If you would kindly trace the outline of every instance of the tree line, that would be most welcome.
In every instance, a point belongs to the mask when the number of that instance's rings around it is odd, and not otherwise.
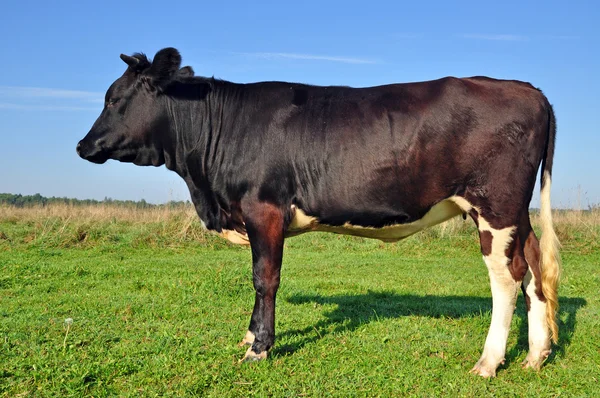
[[[63,197],[46,197],[37,193],[33,195],[27,195],[4,193],[0,193],[0,205],[9,205],[17,207],[22,207],[45,206],[51,204],[64,204],[78,206],[100,205],[105,204],[117,206],[140,208],[149,208],[166,206],[171,207],[178,207],[188,205],[190,201],[170,201],[164,204],[156,204],[148,203],[143,199],[139,201],[127,200],[116,200],[106,196],[103,200],[87,199],[79,199]]]

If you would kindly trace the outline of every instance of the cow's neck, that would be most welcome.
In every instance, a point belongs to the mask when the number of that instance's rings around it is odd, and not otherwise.
[[[199,84],[209,84],[210,90],[200,98],[192,100],[175,98],[167,105],[171,119],[170,144],[165,144],[165,163],[167,168],[176,172],[186,181],[199,216],[209,229],[217,229],[226,228],[231,222],[231,199],[224,188],[228,177],[228,170],[222,170],[219,166],[227,155],[226,148],[222,148],[222,135],[232,133],[223,129],[230,129],[231,120],[224,120],[230,115],[235,115],[240,107],[241,85],[225,82],[215,82],[201,80]],[[204,92],[204,88],[198,88],[197,92]]]
[[[236,109],[241,103],[239,96],[241,85],[210,79],[198,78],[195,82],[180,86],[181,94],[171,97],[165,108],[169,115],[171,127],[164,146],[166,163],[167,168],[176,172],[182,176],[190,174],[190,167],[194,168],[194,173],[200,172],[203,176],[208,177],[214,170],[223,155],[223,148],[220,147],[222,134],[225,127],[224,118],[236,113]]]

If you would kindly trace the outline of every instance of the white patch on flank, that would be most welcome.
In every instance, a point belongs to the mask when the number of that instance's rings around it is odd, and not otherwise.
[[[492,319],[482,355],[480,359],[471,372],[487,377],[495,376],[497,367],[504,362],[506,344],[511,322],[515,307],[520,282],[514,280],[508,268],[508,259],[505,252],[512,241],[512,235],[517,226],[508,227],[500,230],[492,228],[486,220],[480,216],[478,220],[480,231],[489,231],[492,236],[492,245],[491,252],[488,256],[484,256],[484,260],[487,266],[490,279],[493,303]]]
[[[461,206],[464,205],[459,197],[453,197],[442,201],[433,206],[422,218],[411,223],[391,225],[378,228],[358,226],[347,223],[341,226],[336,226],[321,224],[316,217],[310,216],[296,206],[292,206],[292,210],[294,215],[287,232],[287,236],[293,236],[307,232],[314,231],[329,232],[378,239],[387,242],[394,242],[405,238],[422,230],[450,219],[465,212]]]
[[[221,233],[219,235],[224,238],[235,244],[245,245],[249,245],[250,244],[249,239],[247,234],[243,234],[237,231],[233,230],[229,230],[223,229]]]
[[[453,196],[448,199],[455,203],[464,213],[467,213],[474,208],[474,206],[464,198],[459,196]]]
[[[499,230],[492,228],[488,222],[483,217],[479,216],[478,221],[479,225],[478,229],[481,231],[489,231],[492,235],[492,246],[490,255],[483,257],[487,264],[489,260],[497,264],[503,263],[505,269],[509,259],[506,256],[506,250],[512,241],[512,235],[516,229],[516,226],[509,227]]]

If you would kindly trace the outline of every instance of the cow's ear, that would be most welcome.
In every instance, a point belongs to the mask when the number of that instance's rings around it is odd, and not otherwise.
[[[126,55],[125,54],[121,54],[120,57],[129,67],[134,68],[139,64],[139,59],[135,57]]]
[[[172,79],[179,70],[181,62],[181,57],[178,51],[174,48],[166,48],[157,52],[146,74],[150,79],[153,86],[160,89],[164,88]]]
[[[133,71],[131,72],[139,73],[143,71],[148,68],[150,64],[147,57],[142,53],[137,53],[132,56],[124,55],[126,54],[121,54],[120,57],[128,66],[128,71]]]

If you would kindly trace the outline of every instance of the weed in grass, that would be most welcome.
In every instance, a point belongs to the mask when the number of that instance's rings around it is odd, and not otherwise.
[[[67,318],[64,320],[65,330],[66,328],[65,336],[63,342],[63,351],[67,350],[66,349],[66,345],[67,339],[71,326],[73,323],[73,319],[71,318]]]

